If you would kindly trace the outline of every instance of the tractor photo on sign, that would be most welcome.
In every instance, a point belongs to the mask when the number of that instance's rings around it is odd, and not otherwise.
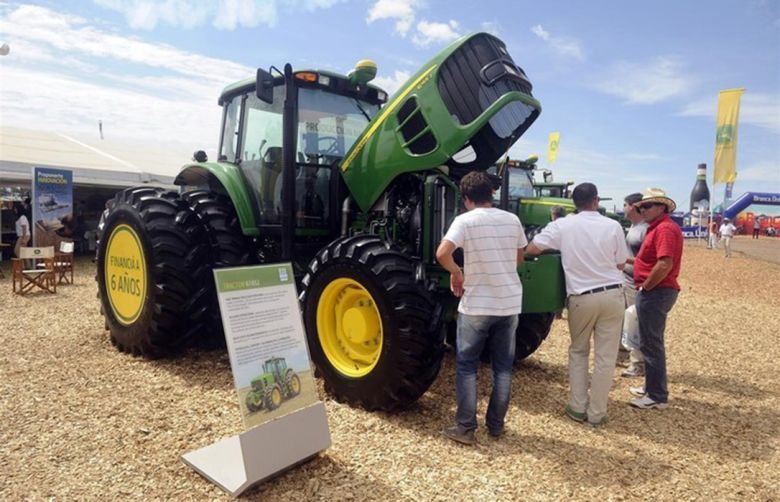
[[[285,358],[272,358],[263,363],[263,373],[251,381],[251,391],[246,394],[245,401],[247,409],[251,412],[256,412],[261,410],[272,411],[280,407],[283,400],[288,400],[300,394],[301,388],[301,380],[292,368],[287,368]]]
[[[459,39],[430,60],[389,99],[383,90],[369,83],[377,73],[376,64],[363,60],[347,75],[316,69],[296,70],[289,64],[226,87],[219,98],[223,118],[218,156],[211,162],[201,150],[175,179],[182,193],[146,186],[123,190],[110,201],[99,225],[98,282],[102,311],[113,344],[121,351],[149,358],[174,356],[193,346],[214,347],[225,344],[212,269],[292,262],[310,355],[327,392],[340,401],[371,410],[392,410],[408,406],[424,394],[439,373],[446,334],[454,325],[458,300],[449,291],[449,275],[435,260],[435,250],[455,216],[464,211],[457,182],[469,171],[491,169],[538,117],[542,107],[532,94],[532,84],[497,37],[480,32]],[[517,330],[517,361],[533,353],[548,335],[555,312],[563,307],[564,289],[559,253],[528,260],[518,270],[524,286],[523,310]],[[290,396],[284,378],[274,379],[269,402],[266,368],[244,403],[260,411]],[[497,188],[509,173],[501,167],[493,174]],[[548,221],[533,220],[534,229]],[[495,205],[506,209],[506,198]]]

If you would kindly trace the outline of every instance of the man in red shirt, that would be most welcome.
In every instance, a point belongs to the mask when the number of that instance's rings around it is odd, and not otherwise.
[[[638,397],[629,403],[635,407],[643,409],[664,409],[668,407],[667,379],[664,334],[667,317],[676,301],[680,289],[677,279],[680,269],[682,255],[683,239],[680,227],[670,219],[670,215],[676,208],[675,202],[660,189],[651,188],[644,191],[642,200],[635,204],[649,226],[644,240],[634,262],[634,280],[637,287],[636,306],[640,336],[640,349],[645,359],[645,387],[631,387],[630,392]]]

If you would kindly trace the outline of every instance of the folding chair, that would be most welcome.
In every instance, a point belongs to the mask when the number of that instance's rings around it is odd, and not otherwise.
[[[36,247],[20,247],[20,258],[12,258],[13,266],[13,292],[22,295],[26,294],[36,288],[42,289],[50,293],[56,293],[56,278],[54,264],[54,246],[40,248]],[[31,268],[24,268],[25,260],[29,260],[33,263]],[[20,286],[17,292],[17,282]],[[43,267],[39,267],[38,264],[43,264]]]
[[[70,241],[61,241],[59,251],[55,253],[54,264],[58,284],[73,284],[74,270],[74,242]]]

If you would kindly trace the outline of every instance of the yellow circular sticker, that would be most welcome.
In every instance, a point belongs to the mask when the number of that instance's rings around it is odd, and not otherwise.
[[[118,321],[125,326],[130,325],[137,320],[141,313],[146,295],[146,265],[142,247],[137,234],[131,227],[125,224],[121,224],[114,228],[109,237],[104,263],[106,288],[108,298],[114,314]]]

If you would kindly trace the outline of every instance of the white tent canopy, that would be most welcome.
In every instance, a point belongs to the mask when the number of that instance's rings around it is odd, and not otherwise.
[[[119,187],[143,184],[170,185],[182,166],[191,160],[194,149],[188,151],[186,146],[179,144],[166,144],[132,143],[115,140],[105,140],[45,131],[39,131],[10,127],[0,127],[0,184],[29,183],[32,175],[32,167],[64,168],[72,170],[74,185],[86,185]]]

